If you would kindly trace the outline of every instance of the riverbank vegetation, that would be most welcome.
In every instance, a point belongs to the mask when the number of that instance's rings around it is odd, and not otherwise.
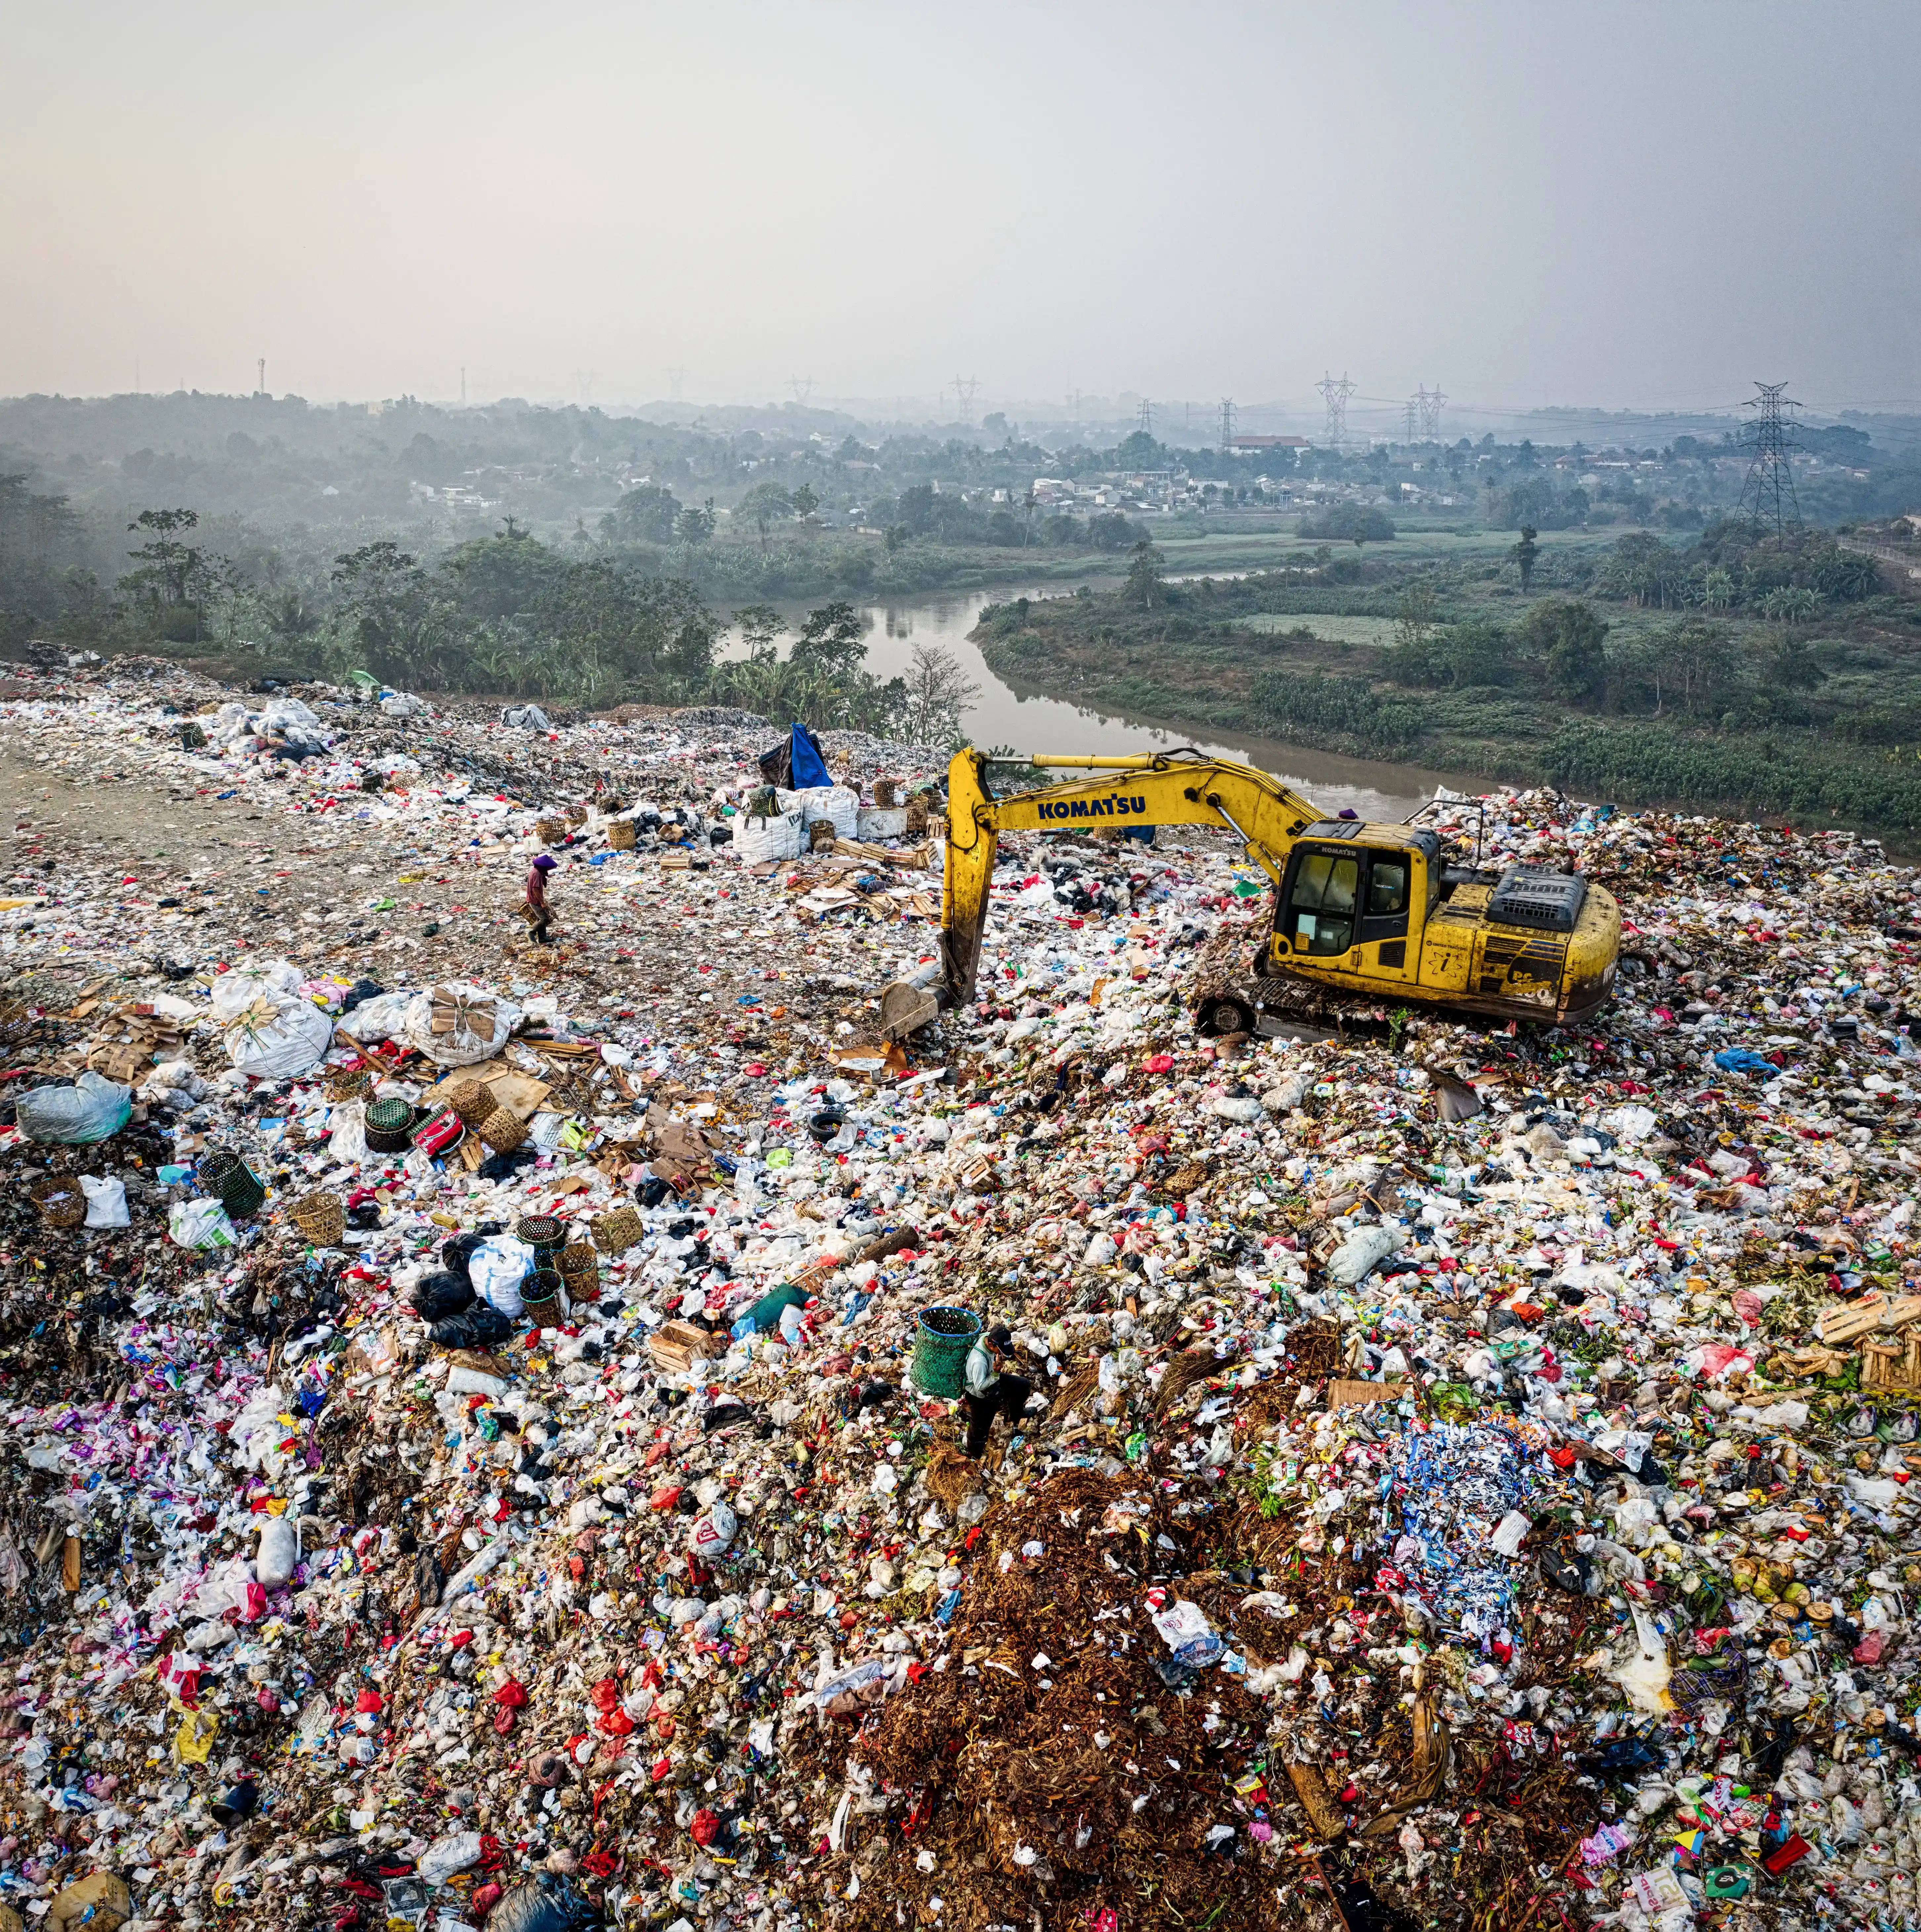
[[[1014,602],[984,611],[977,634],[990,665],[1016,685],[1106,710],[1289,740],[1302,745],[1637,802],[1713,803],[1768,814],[1832,816],[1902,834],[1921,828],[1921,608],[1859,538],[1800,531],[1764,538],[1748,526],[1721,519],[1679,544],[1637,532],[1599,546],[1539,547],[1523,590],[1519,556],[1402,564],[1326,553],[1314,568],[1227,581],[1170,582],[1151,548],[1137,551],[1121,591]]]

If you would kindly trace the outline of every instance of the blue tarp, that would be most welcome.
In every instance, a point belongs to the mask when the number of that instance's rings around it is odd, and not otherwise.
[[[805,725],[796,722],[791,728],[791,789],[796,790],[830,785],[834,783],[811,734]]]

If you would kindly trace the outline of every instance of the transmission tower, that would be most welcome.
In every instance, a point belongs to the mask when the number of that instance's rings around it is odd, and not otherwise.
[[[1138,428],[1140,431],[1151,436],[1152,430],[1152,406],[1150,400],[1143,397],[1140,402],[1138,415]]]
[[[1223,398],[1219,405],[1220,422],[1220,447],[1224,452],[1230,448],[1233,440],[1233,421],[1235,412],[1235,404],[1232,398]]]
[[[797,404],[805,407],[815,385],[815,380],[811,377],[806,378],[791,377],[790,380],[790,386],[793,392]]]
[[[1423,411],[1425,392],[1422,391],[1408,399],[1404,406],[1404,412],[1405,442],[1411,447],[1416,441],[1417,423]]]
[[[257,379],[256,382],[256,394],[264,396],[266,392],[265,377],[265,358],[256,358]]]
[[[665,371],[670,386],[671,399],[677,403],[680,398],[682,383],[686,373],[685,365],[670,366]]]
[[[1344,370],[1344,377],[1337,380],[1327,374],[1314,386],[1325,401],[1326,410],[1326,439],[1330,446],[1338,448],[1344,446],[1347,440],[1346,410],[1348,400],[1356,392],[1359,386],[1350,380]]]
[[[1754,452],[1739,506],[1758,531],[1770,525],[1777,535],[1788,526],[1798,526],[1801,523],[1789,459],[1794,446],[1793,418],[1783,412],[1800,408],[1800,404],[1782,400],[1786,382],[1770,385],[1755,382],[1759,394],[1744,405],[1758,411],[1756,418],[1746,427],[1746,437]]]
[[[597,380],[597,372],[591,370],[575,371],[577,383],[580,391],[583,406],[592,407],[593,388]]]
[[[972,404],[980,386],[978,378],[963,378],[957,374],[952,384],[956,398],[957,407],[964,427],[972,428]]]
[[[1439,440],[1441,410],[1445,398],[1437,384],[1431,394],[1422,386],[1416,392],[1419,407],[1421,435],[1423,440]]]

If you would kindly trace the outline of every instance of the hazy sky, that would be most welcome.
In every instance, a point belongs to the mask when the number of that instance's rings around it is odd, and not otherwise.
[[[1871,4],[1163,5],[494,4],[145,4],[0,3],[0,392],[129,388],[248,390],[264,355],[269,388],[320,398],[421,396],[523,394],[613,404],[665,396],[675,367],[691,399],[784,399],[795,375],[829,397],[932,400],[956,373],[979,379],[976,411],[1084,392],[1312,401],[1325,368],[1384,398],[1434,382],[1461,404],[1697,406],[1734,402],[1764,377],[1827,410],[1921,396],[1921,5]]]

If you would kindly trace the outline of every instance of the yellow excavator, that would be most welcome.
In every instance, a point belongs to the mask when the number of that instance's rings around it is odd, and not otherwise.
[[[1085,770],[1087,777],[996,798],[989,788],[990,758],[969,748],[956,754],[949,767],[940,987],[891,988],[882,1015],[890,1034],[932,1018],[935,1006],[965,1005],[973,1000],[999,834],[1012,830],[1080,832],[1188,824],[1230,831],[1273,884],[1272,912],[1251,956],[1215,952],[1197,974],[1197,1022],[1207,1034],[1280,1030],[1341,1014],[1415,1000],[1506,1020],[1563,1024],[1593,1012],[1610,997],[1617,968],[1621,919],[1612,895],[1582,877],[1514,864],[1497,870],[1450,863],[1434,830],[1326,816],[1276,778],[1248,766],[1190,752],[1134,756],[1042,755],[1018,762],[1041,769]]]

